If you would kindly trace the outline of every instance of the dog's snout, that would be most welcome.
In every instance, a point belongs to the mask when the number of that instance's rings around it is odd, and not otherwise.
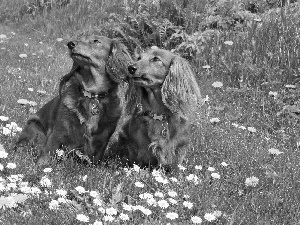
[[[138,69],[133,65],[129,65],[128,68],[129,73],[133,75],[136,71]]]
[[[75,48],[76,44],[73,42],[71,41],[67,43],[67,47],[71,50]]]

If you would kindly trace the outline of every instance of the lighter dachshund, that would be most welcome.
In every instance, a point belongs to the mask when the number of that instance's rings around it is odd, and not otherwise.
[[[63,77],[60,82],[59,95],[46,104],[34,115],[28,120],[27,124],[20,135],[16,145],[17,146],[24,142],[36,142],[42,145],[41,151],[37,163],[40,165],[48,164],[50,157],[54,155],[56,150],[65,147],[70,150],[75,149],[79,149],[85,154],[89,156],[92,161],[96,163],[102,159],[109,140],[115,129],[122,112],[118,90],[119,84],[129,76],[127,67],[132,63],[131,58],[126,49],[119,41],[101,36],[92,35],[83,37],[79,40],[71,41],[67,44],[73,62],[73,66],[71,72]]]
[[[200,90],[193,72],[188,62],[184,59],[172,53],[172,52],[155,47],[150,49],[139,56],[136,62],[128,67],[131,76],[132,84],[127,94],[128,101],[127,110],[130,116],[119,134],[118,144],[120,157],[127,160],[130,165],[134,163],[138,164],[143,167],[149,167],[161,166],[174,168],[175,165],[181,164],[185,158],[189,140],[190,126],[192,119],[195,118],[195,113],[201,104],[201,99]]]

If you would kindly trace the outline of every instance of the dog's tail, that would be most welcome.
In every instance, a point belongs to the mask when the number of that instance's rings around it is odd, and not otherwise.
[[[35,142],[39,143],[43,143],[45,140],[47,131],[46,130],[40,119],[37,115],[34,115],[30,117],[26,125],[22,131],[18,139],[13,148],[15,150],[23,143],[34,144]]]

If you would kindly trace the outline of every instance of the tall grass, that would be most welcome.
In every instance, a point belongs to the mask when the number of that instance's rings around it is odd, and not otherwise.
[[[221,30],[204,30],[202,26],[214,12],[208,5],[211,1],[191,1],[183,8],[184,1],[160,1],[167,3],[158,9],[156,1],[108,1],[74,0],[67,6],[60,9],[54,7],[49,11],[39,12],[34,15],[18,14],[25,2],[14,0],[10,1],[0,0],[1,21],[7,26],[0,25],[0,34],[6,34],[8,39],[0,39],[0,97],[0,115],[11,117],[8,122],[0,121],[0,128],[13,121],[23,126],[30,114],[56,95],[59,78],[71,69],[71,62],[66,51],[65,43],[81,32],[96,32],[113,37],[119,37],[132,49],[138,45],[146,47],[152,44],[171,49],[189,59],[194,66],[203,96],[208,96],[208,101],[203,105],[198,125],[191,130],[191,141],[185,168],[168,175],[152,174],[145,170],[121,168],[116,162],[109,162],[98,167],[82,165],[67,159],[51,164],[52,172],[45,172],[34,164],[34,149],[26,147],[12,153],[9,147],[17,137],[0,133],[1,144],[9,154],[7,158],[0,158],[0,162],[4,167],[0,172],[0,221],[6,224],[83,224],[75,217],[80,214],[88,215],[91,225],[97,220],[109,225],[106,209],[113,207],[118,211],[112,224],[193,224],[191,217],[198,216],[206,224],[299,224],[299,159],[300,128],[297,108],[300,113],[299,87],[284,87],[299,76],[299,4],[284,8],[272,10],[262,15],[250,15],[240,28]],[[22,106],[16,103],[21,98],[37,101],[37,107]],[[23,174],[22,182],[17,180],[15,189],[10,175]],[[81,193],[74,188],[81,186],[88,191],[96,191],[98,196],[92,197],[89,192]],[[61,199],[56,189],[64,189],[68,194]],[[17,169],[6,168],[8,161],[17,163]],[[176,212],[179,217],[173,220],[167,217],[169,212]],[[13,194],[24,194],[27,189],[32,193],[26,193],[26,200]],[[214,81],[222,81],[223,87],[213,87]],[[258,183],[247,183],[252,176],[258,178]],[[52,182],[49,186],[40,181],[46,177]],[[129,216],[129,221],[120,219],[121,212]],[[47,92],[42,95],[36,95],[39,88]],[[169,207],[164,207],[161,200],[168,201]],[[26,53],[28,58],[19,58],[20,53]],[[42,192],[33,194],[33,186]],[[194,205],[190,208],[186,207],[188,201]],[[133,207],[127,211],[124,203]],[[13,198],[17,205],[10,204]],[[20,185],[27,187],[24,192]],[[64,38],[61,43],[56,38]]]

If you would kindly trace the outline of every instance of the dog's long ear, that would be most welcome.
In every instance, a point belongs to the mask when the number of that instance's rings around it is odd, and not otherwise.
[[[59,93],[60,97],[63,91],[63,88],[65,84],[65,83],[69,82],[67,81],[71,79],[70,78],[74,75],[76,70],[78,69],[78,65],[74,62],[73,63],[72,68],[70,72],[62,77],[61,77],[59,85]]]
[[[162,99],[164,103],[169,109],[172,113],[178,114],[189,117],[194,114],[201,102],[201,97],[200,90],[193,72],[188,62],[184,59],[178,56],[175,56],[171,63],[168,73],[161,89],[162,95]]]
[[[106,64],[106,70],[109,75],[111,79],[118,83],[120,83],[127,80],[129,76],[128,67],[130,65],[134,62],[133,61],[125,46],[117,40],[113,39],[110,49],[108,60]]]
[[[130,78],[129,82],[129,86],[127,90],[125,95],[126,105],[125,111],[127,115],[129,115],[133,114],[135,110],[139,103],[141,103],[141,89],[139,86],[135,85],[133,81]]]

